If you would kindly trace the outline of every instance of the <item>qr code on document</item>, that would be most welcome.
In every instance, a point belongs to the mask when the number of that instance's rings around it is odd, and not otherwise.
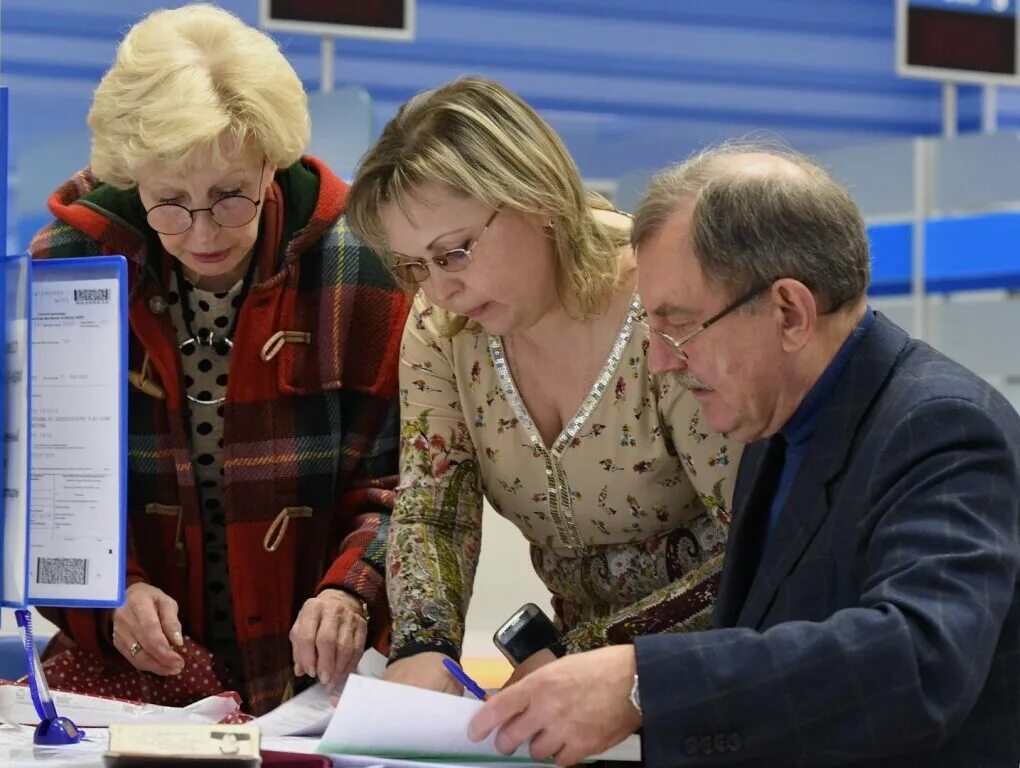
[[[38,584],[71,585],[88,585],[88,560],[83,558],[37,558],[36,580]]]

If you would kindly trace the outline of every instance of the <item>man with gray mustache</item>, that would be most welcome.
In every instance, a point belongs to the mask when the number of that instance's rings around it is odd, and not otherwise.
[[[565,743],[555,758],[561,765],[606,748],[640,726],[645,766],[729,765],[982,766],[1017,768],[1020,752],[1020,417],[1002,396],[975,375],[909,335],[866,303],[870,266],[865,225],[849,194],[820,168],[797,153],[747,145],[717,147],[657,175],[636,214],[631,239],[638,249],[639,291],[654,332],[648,360],[654,372],[683,377],[700,404],[706,425],[748,444],[743,456],[714,629],[685,635],[643,635],[629,645],[606,648],[557,661],[488,701],[472,721],[471,734],[479,739],[498,727],[497,747],[508,750],[542,730]]]

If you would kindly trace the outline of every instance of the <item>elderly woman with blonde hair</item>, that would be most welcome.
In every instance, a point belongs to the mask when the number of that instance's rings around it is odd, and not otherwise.
[[[401,372],[401,483],[390,529],[387,581],[394,624],[389,679],[439,690],[460,690],[443,666],[443,656],[458,657],[479,549],[483,496],[528,539],[534,569],[550,590],[555,622],[563,634],[518,661],[515,680],[562,654],[630,641],[641,633],[695,630],[709,625],[721,566],[739,449],[704,426],[692,377],[652,377],[647,363],[648,333],[635,288],[635,257],[628,244],[629,218],[585,190],[576,167],[556,134],[531,107],[499,84],[480,78],[464,78],[415,96],[398,111],[358,169],[349,200],[352,229],[384,256],[397,278],[416,296],[403,336]]]
[[[381,560],[397,466],[397,351],[408,302],[378,259],[349,230],[345,214],[346,185],[318,160],[301,155],[310,137],[307,98],[299,79],[270,37],[208,4],[152,13],[129,30],[97,91],[88,117],[92,135],[91,164],[56,191],[48,203],[57,220],[37,234],[29,249],[36,258],[122,254],[128,258],[131,296],[127,600],[118,610],[43,610],[62,629],[46,665],[57,687],[179,705],[228,688],[240,691],[248,711],[265,713],[311,677],[334,689],[354,667],[368,644],[386,644],[389,626]]]

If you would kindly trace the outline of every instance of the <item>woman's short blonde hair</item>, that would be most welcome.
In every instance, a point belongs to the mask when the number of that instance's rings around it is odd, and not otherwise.
[[[549,220],[557,258],[557,287],[564,305],[586,317],[600,312],[616,284],[619,271],[619,249],[628,243],[628,232],[597,221],[592,209],[612,209],[606,199],[585,191],[578,169],[558,135],[529,105],[498,83],[479,77],[465,77],[417,95],[402,106],[361,161],[348,196],[347,213],[353,231],[379,254],[390,254],[380,218],[380,206],[393,201],[400,205],[427,184],[440,181],[456,192],[492,206],[540,216]]]
[[[272,39],[225,10],[210,5],[200,4],[153,12],[131,28],[119,46],[115,62],[96,89],[87,121],[92,131],[91,168],[98,179],[122,189],[136,185],[138,171],[153,161],[189,169],[226,146],[238,146],[262,153],[271,166],[283,168],[298,160],[310,137],[307,96],[296,73]]]

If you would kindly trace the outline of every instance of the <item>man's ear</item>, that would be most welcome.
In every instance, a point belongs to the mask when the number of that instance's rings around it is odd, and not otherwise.
[[[817,303],[811,291],[800,281],[790,278],[784,278],[775,282],[770,289],[771,299],[781,318],[781,333],[783,350],[787,352],[797,352],[806,345],[814,333],[818,315]]]

